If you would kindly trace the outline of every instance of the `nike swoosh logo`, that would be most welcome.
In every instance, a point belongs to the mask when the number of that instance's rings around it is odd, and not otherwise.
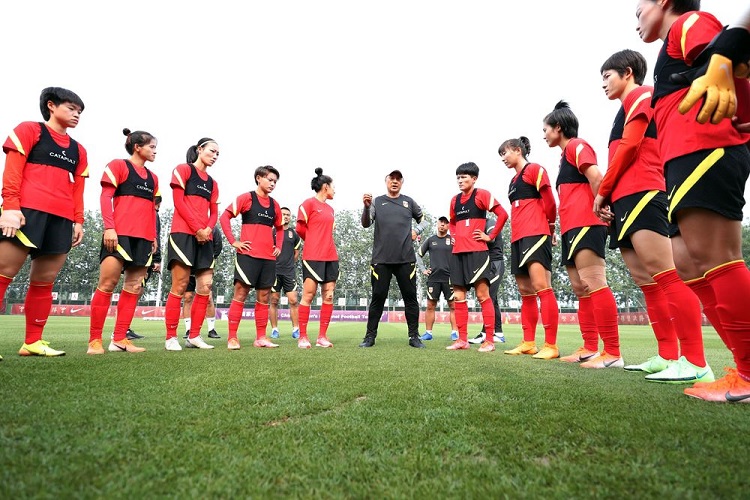
[[[83,310],[83,308],[71,308],[70,313],[73,314],[74,314],[79,311]]]
[[[126,348],[119,345],[115,343],[112,343],[115,347],[121,351],[126,351]]]
[[[37,323],[43,323],[47,320],[42,319],[40,319],[42,320],[38,319],[33,320]]]
[[[478,268],[474,270],[473,273],[477,273],[479,269]]]
[[[584,356],[579,356],[579,358],[581,361],[585,361],[590,359],[598,353],[594,353]],[[609,366],[608,364],[607,366]]]
[[[145,315],[149,313],[154,311],[154,309],[150,309],[152,310],[146,310],[140,312],[142,313],[140,314]]]
[[[383,202],[385,203],[381,203],[381,206],[383,206],[387,205],[387,202]]]
[[[604,362],[604,366],[607,367],[611,366],[612,365],[618,361],[620,360],[615,360],[608,362]]]
[[[529,249],[528,248],[522,252],[522,255],[525,255],[528,251]]]
[[[737,396],[731,395],[729,391],[727,391],[725,395],[726,400],[730,402],[740,402],[745,400],[750,399],[750,394],[738,395]]]
[[[626,219],[628,215],[627,211],[626,214],[619,220],[622,222],[624,222]]]
[[[668,201],[671,200],[672,197],[675,191],[676,187],[675,185],[668,196]]]
[[[575,239],[570,239],[569,242],[569,244],[573,245],[572,244],[574,240]]]

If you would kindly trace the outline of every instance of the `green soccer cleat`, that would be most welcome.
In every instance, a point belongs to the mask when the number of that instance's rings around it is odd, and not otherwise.
[[[715,378],[710,366],[699,367],[691,363],[682,355],[676,362],[672,362],[666,369],[659,372],[650,374],[645,377],[647,381],[677,384],[685,384],[699,382],[713,382]]]
[[[667,369],[671,363],[674,363],[674,361],[667,360],[658,355],[655,355],[644,362],[636,365],[628,365],[624,367],[624,370],[629,371],[642,371],[650,374],[660,372]]]

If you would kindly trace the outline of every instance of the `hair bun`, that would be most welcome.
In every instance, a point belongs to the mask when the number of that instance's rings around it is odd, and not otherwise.
[[[129,136],[131,134],[131,130],[128,128],[124,128],[122,131],[125,136]]]
[[[315,169],[315,174],[319,176],[322,175],[323,171],[323,169],[319,167]]]

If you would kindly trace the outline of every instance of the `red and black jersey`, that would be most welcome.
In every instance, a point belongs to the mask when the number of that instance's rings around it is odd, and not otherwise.
[[[657,59],[654,70],[655,88],[653,102],[660,156],[663,164],[675,158],[702,150],[744,144],[750,139],[750,135],[739,133],[728,118],[715,125],[708,122],[702,125],[696,121],[696,117],[702,106],[695,106],[683,115],[678,110],[678,106],[689,90],[687,85],[674,84],[670,80],[670,75],[688,70],[701,52],[722,29],[722,24],[711,14],[700,10],[683,14],[672,24]],[[741,88],[750,85],[747,79],[735,79],[735,86],[740,88],[738,96],[747,95],[746,89]],[[750,102],[738,100],[738,115],[747,116]]]
[[[626,97],[616,116],[609,139],[608,169],[599,188],[599,193],[613,202],[629,195],[645,191],[657,190],[665,191],[665,182],[663,168],[658,150],[656,127],[653,117],[653,110],[650,105],[653,88],[649,86],[639,86],[631,91]],[[622,143],[626,128],[637,120],[641,120],[646,129],[639,143]],[[630,152],[622,150],[618,152],[618,148],[629,148]]]
[[[528,163],[523,168],[510,182],[508,198],[511,203],[511,243],[525,237],[540,235],[551,235],[549,224],[555,220],[548,221],[543,200],[541,194],[541,190],[546,187],[551,188],[551,184],[545,169],[541,165],[534,163]]]
[[[303,201],[299,208],[295,230],[305,242],[303,249],[303,259],[310,261],[338,261],[338,256],[333,238],[335,220],[333,207],[313,197]]]
[[[590,226],[607,225],[593,213],[593,206],[594,196],[588,180],[584,173],[589,168],[598,168],[596,154],[590,145],[581,138],[572,138],[563,150],[556,184],[559,198],[559,213],[561,230],[563,234],[573,228]]]
[[[194,165],[185,163],[179,165],[174,169],[170,185],[175,190],[182,190],[184,194],[185,205],[184,212],[179,209],[176,199],[171,229],[170,233],[181,233],[194,234],[199,230],[211,226],[209,216],[211,209],[218,201],[218,185],[207,172],[200,172]]]
[[[486,242],[474,239],[473,235],[475,230],[485,231],[487,211],[493,211],[499,204],[489,191],[483,189],[475,188],[468,194],[460,193],[453,198],[450,207],[450,213],[449,217],[452,237],[455,241],[452,250],[454,254],[467,252],[488,251]]]
[[[158,190],[158,179],[147,167],[135,167],[129,160],[116,159],[110,162],[105,168],[100,183],[103,188],[114,188],[111,200],[102,200],[103,205],[107,201],[112,204],[109,211],[106,206],[102,206],[102,213],[105,219],[105,228],[114,228],[118,235],[142,238],[151,241],[155,240],[156,214],[154,203],[154,198]],[[112,227],[108,223],[107,213],[113,210]]]
[[[250,250],[238,250],[238,253],[265,260],[277,260],[273,253],[278,244],[280,250],[283,243],[283,238],[274,238],[274,234],[279,234],[283,229],[283,224],[280,207],[277,201],[271,197],[261,197],[254,192],[244,193],[237,197],[235,201],[226,208],[220,219],[222,228],[229,243],[233,244],[235,240],[231,230],[230,219],[241,215],[242,221],[240,240],[250,242]]]
[[[3,208],[16,210],[22,207],[37,210],[78,222],[83,221],[82,183],[80,193],[76,194],[76,183],[88,176],[88,162],[86,149],[66,134],[60,134],[49,128],[44,123],[34,122],[23,122],[14,129],[4,143],[3,150],[6,154],[17,151],[26,161],[6,168],[3,175]]]

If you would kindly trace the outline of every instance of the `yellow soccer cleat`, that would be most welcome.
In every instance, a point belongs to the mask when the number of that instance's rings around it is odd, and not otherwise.
[[[539,351],[533,341],[524,341],[513,349],[504,351],[505,354],[514,355],[523,355],[521,354],[533,355],[537,354]]]
[[[556,344],[551,344],[545,343],[542,349],[538,353],[531,356],[536,359],[540,359],[547,360],[559,358],[559,350]]]
[[[19,355],[24,356],[38,356],[51,357],[64,356],[66,352],[53,349],[49,346],[49,342],[43,340],[39,340],[31,344],[23,344],[19,351]]]

